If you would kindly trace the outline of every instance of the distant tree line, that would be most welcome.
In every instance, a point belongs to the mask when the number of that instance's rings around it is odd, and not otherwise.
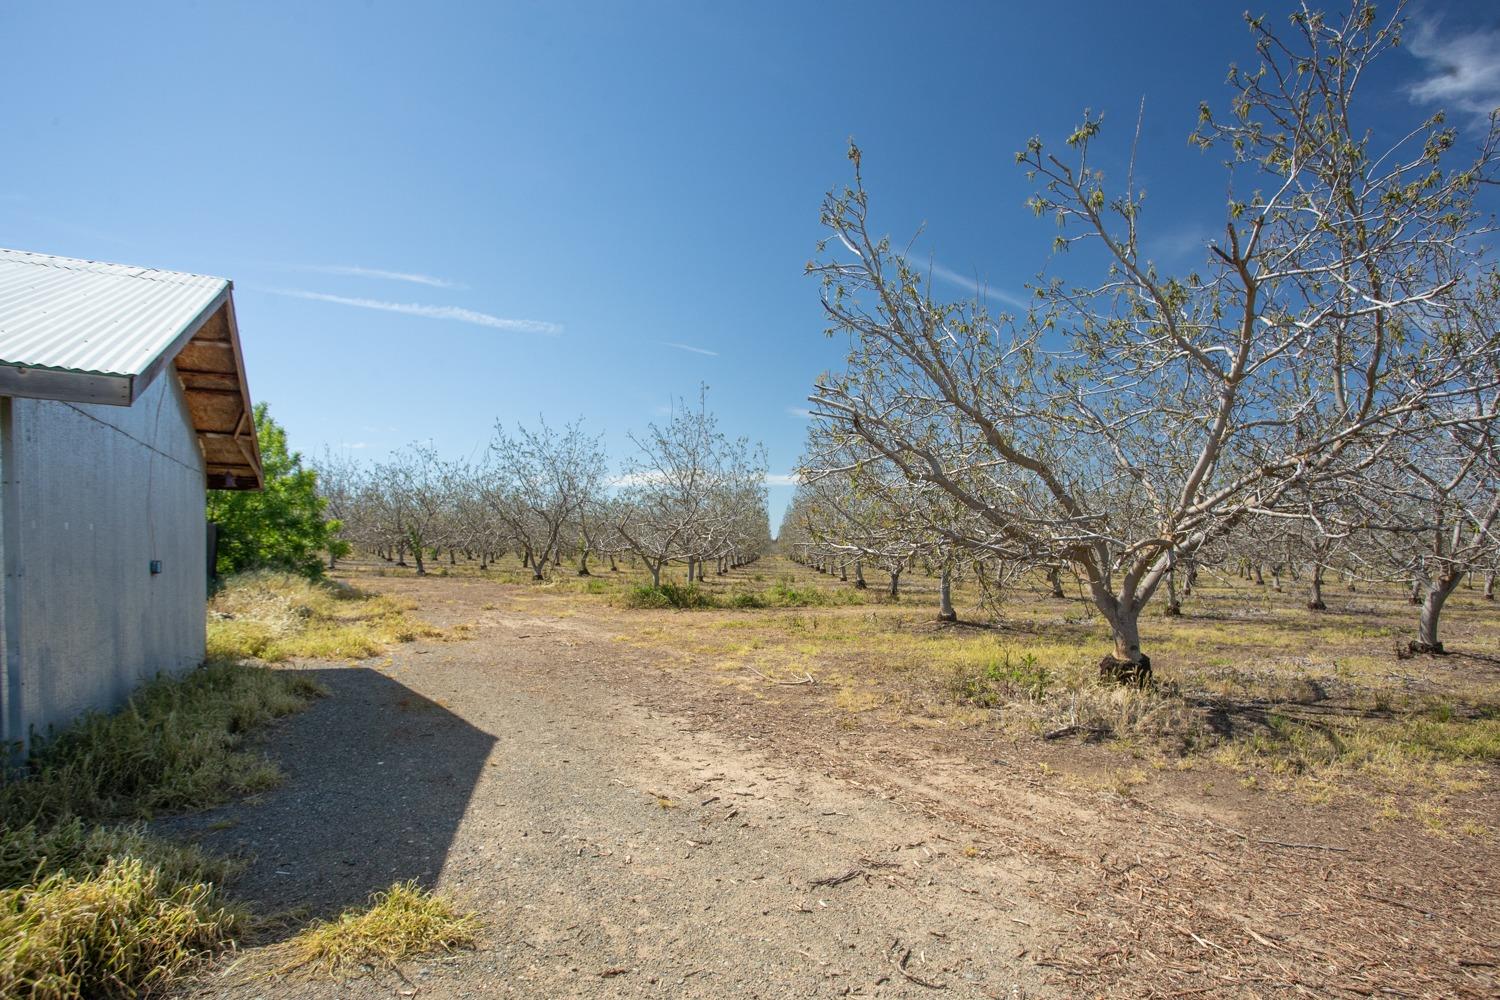
[[[727,438],[701,396],[697,406],[678,405],[668,420],[630,437],[636,449],[613,476],[599,436],[589,434],[579,420],[558,429],[541,419],[534,427],[496,425],[488,449],[479,461],[448,460],[426,445],[410,444],[385,461],[365,464],[330,452],[317,464],[318,490],[343,542],[425,575],[433,558],[478,560],[481,569],[513,553],[538,581],[559,570],[589,576],[604,561],[613,571],[622,557],[640,562],[659,586],[663,569],[672,563],[684,566],[690,581],[705,579],[710,570],[721,573],[760,557],[770,545],[764,449],[745,440]]]

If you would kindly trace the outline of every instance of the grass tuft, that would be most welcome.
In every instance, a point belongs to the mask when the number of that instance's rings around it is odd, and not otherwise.
[[[164,988],[183,968],[239,933],[246,918],[221,900],[218,888],[234,867],[193,847],[173,844],[150,835],[139,825],[106,826],[107,821],[148,816],[158,810],[205,806],[276,783],[279,774],[269,760],[242,747],[247,730],[302,707],[322,690],[307,678],[247,665],[221,663],[206,666],[179,679],[159,679],[141,688],[124,710],[109,716],[93,714],[34,750],[23,770],[0,781],[0,996],[47,1000],[134,997]]]
[[[93,821],[150,816],[154,811],[203,807],[271,787],[280,779],[276,768],[265,756],[242,749],[248,730],[298,710],[324,690],[313,681],[295,674],[241,664],[213,663],[179,678],[160,678],[142,687],[122,710],[110,716],[92,712],[52,740],[35,747],[23,778],[0,785],[0,813],[6,826],[55,822],[74,816]]]
[[[0,996],[48,1000],[70,1000],[83,997],[134,997],[160,989],[188,966],[232,936],[243,925],[243,915],[221,903],[212,883],[180,881],[143,858],[124,857],[109,860],[98,872],[82,876],[58,870],[30,886],[0,890]]]
[[[658,585],[642,585],[629,590],[624,601],[628,607],[647,609],[675,608],[680,609],[695,609],[717,607],[718,602],[714,595],[696,583],[680,584],[668,580]]]
[[[208,651],[210,658],[245,659],[280,662],[294,657],[357,660],[376,655],[393,644],[441,635],[441,630],[407,616],[413,605],[385,595],[371,595],[335,581],[311,581],[296,575],[271,571],[257,571],[230,577],[209,602]]]
[[[447,901],[420,888],[415,881],[393,884],[388,890],[373,895],[368,908],[348,910],[334,921],[315,923],[286,943],[289,959],[278,971],[282,973],[303,969],[335,976],[351,975],[371,966],[389,967],[405,959],[473,946],[478,928],[477,914],[457,912]]]

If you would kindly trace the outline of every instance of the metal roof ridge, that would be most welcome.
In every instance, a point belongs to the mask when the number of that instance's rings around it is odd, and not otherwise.
[[[41,267],[51,267],[63,270],[83,270],[95,273],[157,281],[169,281],[173,279],[192,279],[196,282],[213,282],[231,284],[230,279],[218,276],[163,268],[152,268],[141,265],[82,258],[76,258],[0,246],[0,258],[23,264]],[[174,281],[170,283],[186,283]]]

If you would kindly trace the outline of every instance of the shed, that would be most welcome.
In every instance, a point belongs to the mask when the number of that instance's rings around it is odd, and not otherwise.
[[[203,661],[209,550],[205,518],[206,489],[260,489],[262,476],[230,282],[221,278],[0,249],[0,544],[4,569],[0,619],[4,663],[0,678],[0,742],[19,746],[89,709],[112,710],[144,679],[188,670]]]

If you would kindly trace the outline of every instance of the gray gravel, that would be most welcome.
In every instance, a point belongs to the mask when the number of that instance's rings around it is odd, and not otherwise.
[[[288,774],[283,786],[255,799],[165,822],[163,829],[249,861],[233,892],[263,914],[283,915],[286,935],[316,916],[330,916],[395,881],[414,878],[482,914],[486,929],[479,949],[341,983],[248,976],[257,961],[217,963],[181,995],[199,997],[724,997],[855,996],[1032,997],[1044,995],[1027,954],[1052,920],[1028,900],[1021,861],[972,856],[964,829],[912,812],[882,795],[688,728],[686,720],[648,708],[619,678],[651,670],[648,656],[566,621],[463,605],[469,588],[452,588],[460,602],[445,613],[482,622],[471,640],[403,646],[391,656],[348,667],[308,666],[333,694],[275,729],[266,747]]]

